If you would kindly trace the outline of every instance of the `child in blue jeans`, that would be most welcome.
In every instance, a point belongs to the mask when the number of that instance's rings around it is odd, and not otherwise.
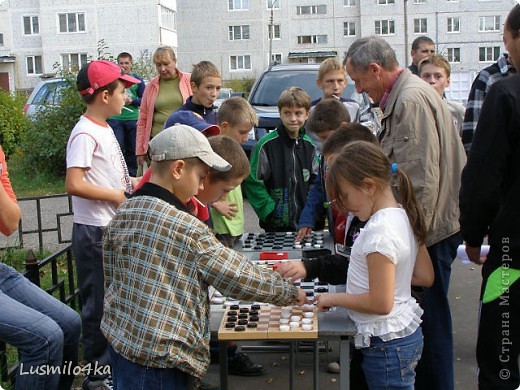
[[[327,173],[326,186],[332,204],[341,211],[350,212],[366,223],[353,245],[348,269],[346,293],[320,294],[316,299],[318,309],[325,311],[332,307],[339,306],[349,309],[349,315],[357,326],[356,347],[361,349],[363,357],[362,365],[369,388],[414,388],[415,368],[421,356],[423,341],[420,325],[422,310],[411,294],[411,285],[430,286],[433,282],[433,269],[424,243],[425,233],[424,219],[413,193],[408,176],[391,163],[379,147],[364,141],[347,144],[338,155],[332,160]],[[397,187],[398,201],[391,190],[395,181]]]

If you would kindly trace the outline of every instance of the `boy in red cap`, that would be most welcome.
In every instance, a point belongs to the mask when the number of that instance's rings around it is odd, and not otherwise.
[[[104,280],[103,273],[103,260],[101,244],[103,230],[115,214],[116,209],[126,198],[125,194],[132,191],[132,182],[122,152],[111,128],[107,123],[108,116],[119,115],[125,103],[125,89],[141,81],[126,74],[122,74],[121,69],[114,63],[102,60],[89,62],[80,70],[77,77],[77,88],[88,107],[72,131],[67,145],[66,162],[67,160],[66,190],[72,197],[74,213],[74,222],[72,236],[72,247],[77,269],[77,276],[82,304],[82,339],[85,364],[85,379],[82,389],[112,389],[110,374],[110,360],[107,348],[107,342],[100,330],[100,324],[103,313]]]

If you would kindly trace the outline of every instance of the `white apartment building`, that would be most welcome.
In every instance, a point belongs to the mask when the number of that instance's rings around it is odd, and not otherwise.
[[[202,60],[210,60],[220,68],[224,79],[255,78],[269,63],[269,54],[277,62],[319,62],[328,57],[342,58],[351,43],[359,37],[376,34],[382,36],[394,47],[401,66],[409,65],[411,43],[418,36],[427,35],[437,43],[437,50],[447,56],[452,66],[453,82],[470,83],[476,72],[497,60],[503,50],[501,33],[505,19],[516,0],[216,0],[210,1],[185,0],[0,0],[0,86],[6,89],[31,89],[38,81],[41,74],[52,73],[54,64],[79,66],[89,58],[97,56],[98,41],[103,40],[113,56],[122,51],[128,51],[136,57],[141,53],[151,54],[161,44],[172,45],[177,52],[179,69],[191,71],[191,65]],[[461,88],[461,99],[468,95],[465,89]]]
[[[105,54],[111,53],[115,58],[120,51],[127,51],[137,58],[142,52],[151,53],[160,43],[177,47],[177,35],[175,23],[176,0],[4,0],[0,0],[0,87],[11,90],[24,89],[32,89],[39,81],[42,74],[55,73],[54,64],[58,63],[67,68],[77,69],[89,59],[98,57],[98,43],[103,39],[107,48]]]
[[[466,99],[470,84],[478,71],[496,61],[503,50],[502,37],[503,24],[510,9],[516,4],[516,0],[236,0],[205,2],[197,0],[177,0],[178,12],[177,16],[179,40],[178,53],[183,62],[194,63],[202,59],[210,60],[220,67],[224,79],[255,77],[269,64],[269,52],[273,61],[285,63],[302,62],[308,63],[319,62],[328,57],[343,58],[351,43],[362,36],[377,35],[384,37],[394,48],[401,67],[411,63],[410,51],[413,40],[420,35],[430,36],[437,44],[437,50],[449,59],[453,70],[452,89],[458,91],[460,96],[449,96],[458,100]],[[272,30],[272,42],[269,34]]]

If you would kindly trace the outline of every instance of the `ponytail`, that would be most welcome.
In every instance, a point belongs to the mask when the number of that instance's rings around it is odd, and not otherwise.
[[[393,188],[397,187],[397,191],[394,191],[397,200],[405,210],[415,235],[420,243],[424,243],[426,238],[426,227],[423,213],[416,199],[409,177],[405,172],[398,168],[396,162],[392,166],[393,176],[392,181],[398,184]],[[395,173],[394,170],[394,165],[395,167]]]

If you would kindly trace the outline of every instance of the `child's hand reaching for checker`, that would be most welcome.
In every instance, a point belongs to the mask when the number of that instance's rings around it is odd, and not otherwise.
[[[305,279],[307,275],[307,272],[304,265],[302,261],[287,261],[282,263],[276,268],[276,272],[277,272],[283,277],[290,280],[294,281],[300,279]]]
[[[315,296],[313,301],[316,303],[316,306],[319,311],[325,312],[329,311],[332,307],[336,306],[334,302],[334,298],[335,294],[323,293],[320,294],[316,296]]]
[[[306,293],[303,289],[299,288],[298,290],[298,294],[297,298],[295,302],[298,306],[302,306],[304,304],[310,303],[307,297]]]

